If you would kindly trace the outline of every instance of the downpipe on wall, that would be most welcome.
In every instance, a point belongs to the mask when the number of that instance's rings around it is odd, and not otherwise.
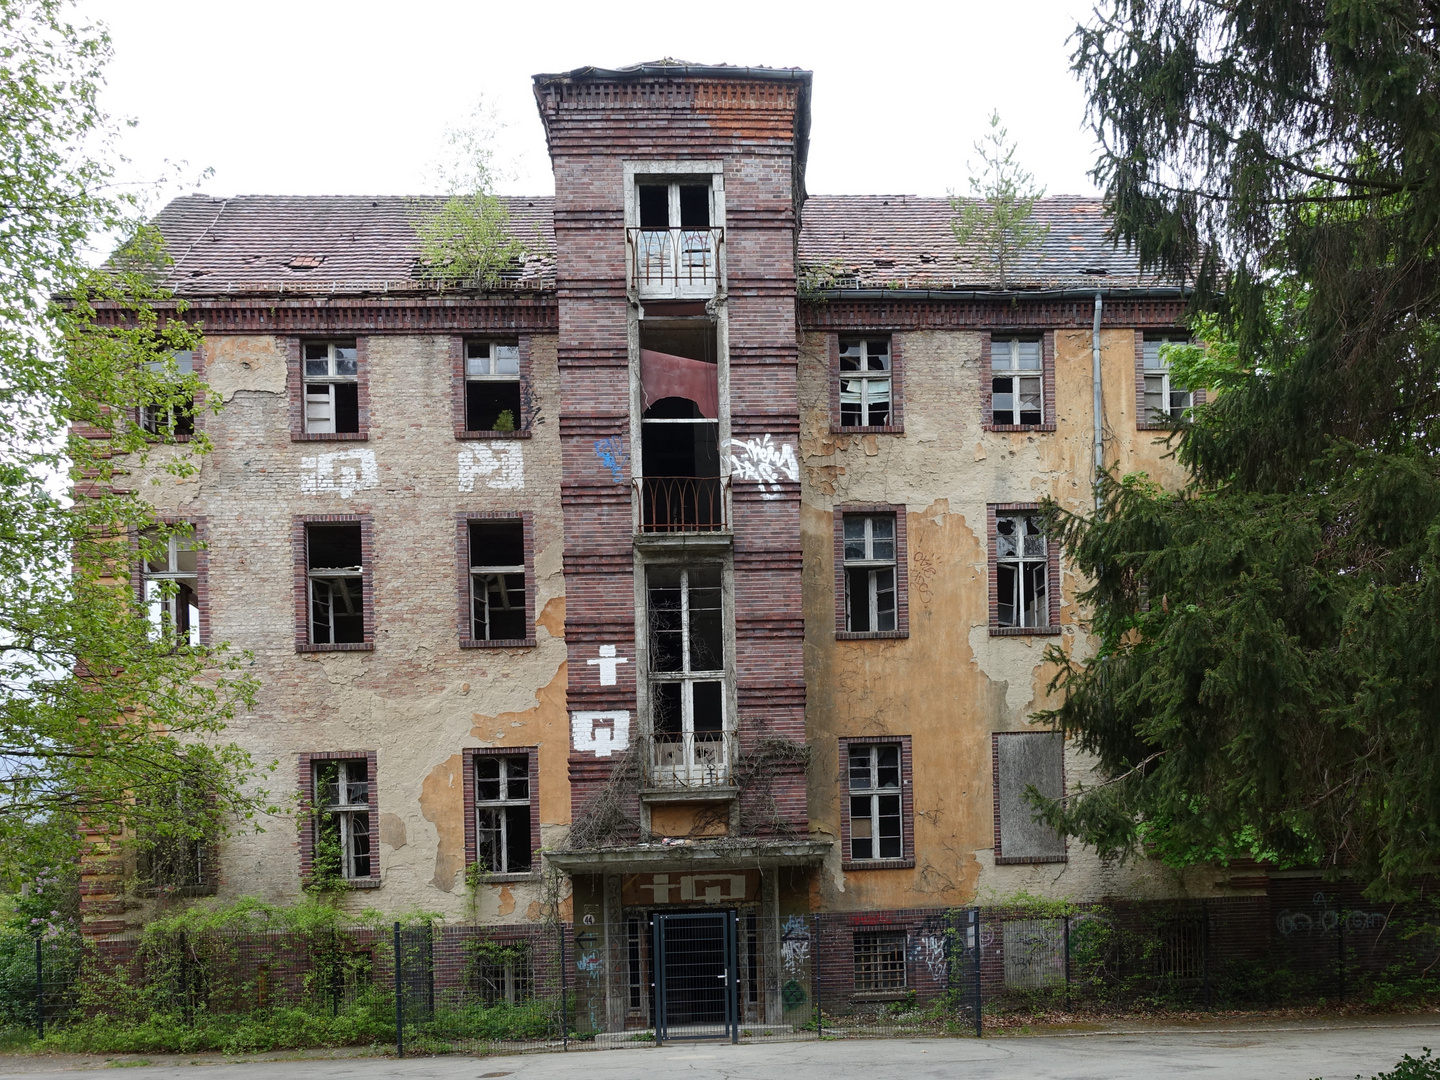
[[[1098,291],[1094,298],[1092,338],[1093,441],[1094,451],[1094,492],[1096,512],[1100,510],[1102,502],[1101,481],[1104,474],[1103,427],[1102,416],[1102,370],[1100,332],[1103,307],[1103,295]]]

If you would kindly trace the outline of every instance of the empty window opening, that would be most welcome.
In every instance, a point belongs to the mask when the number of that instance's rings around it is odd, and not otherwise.
[[[879,931],[863,932],[857,931],[854,936],[854,987],[856,992],[866,993],[902,991],[906,988],[906,933],[902,931]]]
[[[473,341],[466,343],[465,366],[465,428],[470,431],[488,431],[513,432],[521,429],[522,425],[519,345]]]
[[[646,987],[643,962],[644,922],[638,918],[632,917],[627,920],[626,946],[627,968],[628,1012],[637,1014],[643,1012],[646,998]]]
[[[308,433],[359,433],[358,382],[358,351],[355,342],[306,342],[303,346],[304,429]]]
[[[1048,550],[1038,513],[996,515],[996,530],[998,624],[1002,626],[1041,627],[1049,624]]]
[[[523,522],[519,519],[473,521],[469,527],[472,627],[473,640],[480,641],[517,640],[526,639],[526,589]]]
[[[361,526],[357,524],[307,525],[306,534],[311,644],[363,643],[365,639]]]
[[[642,286],[679,286],[694,285],[714,288],[718,268],[718,229],[712,228],[715,217],[711,177],[675,180],[641,180],[637,182],[638,229],[630,231],[634,262],[632,270],[636,283]]]
[[[992,422],[997,425],[1040,425],[1044,423],[1043,372],[1042,342],[1038,339],[998,338],[991,341],[992,395]]]
[[[721,567],[714,565],[689,568],[652,566],[647,573],[650,695],[656,766],[662,782],[689,784],[722,783],[728,774],[725,744],[726,718],[725,696],[726,662]]]
[[[885,632],[897,629],[895,514],[875,515],[845,515],[843,521],[843,541],[846,617],[846,630],[854,632]]]
[[[642,393],[641,463],[644,477],[642,514],[645,531],[715,530],[723,527],[724,513],[720,477],[718,370],[714,324],[708,320],[670,321],[660,324],[642,323],[640,360]]]
[[[364,878],[371,876],[370,817],[370,780],[365,759],[323,761],[314,764],[314,798],[319,820],[313,863],[316,873],[336,872],[345,879]]]
[[[852,745],[849,750],[849,769],[851,861],[904,858],[903,845],[901,783],[901,749],[899,745]]]
[[[146,561],[144,571],[144,596],[153,637],[157,639],[172,633],[176,641],[193,646],[200,645],[200,614],[199,610],[197,554],[191,537],[172,534],[163,541],[152,537],[148,542],[158,548]]]
[[[534,993],[533,958],[530,942],[521,940],[502,942],[487,940],[473,941],[469,977],[471,992],[485,1005],[518,1004],[532,1000]]]
[[[687,229],[708,229],[712,223],[711,181],[706,178],[701,180],[684,180],[665,182],[642,181],[637,184],[640,228],[645,230]]]
[[[840,424],[845,427],[884,426],[890,423],[892,411],[891,355],[889,338],[840,339]]]
[[[142,406],[139,415],[141,426],[147,433],[158,436],[187,437],[194,435],[194,401],[192,397],[185,402]],[[194,355],[192,351],[178,351],[172,354],[174,364],[173,373],[183,377],[194,374]],[[172,372],[171,364],[165,360],[148,363],[149,372],[168,377]]]
[[[1158,335],[1146,337],[1143,343],[1144,391],[1144,420],[1149,423],[1169,423],[1181,421],[1185,418],[1193,403],[1191,391],[1172,381],[1165,346],[1188,344],[1190,339],[1184,335]]]
[[[526,873],[532,869],[530,781],[528,756],[475,755],[477,863],[486,871],[497,873]]]

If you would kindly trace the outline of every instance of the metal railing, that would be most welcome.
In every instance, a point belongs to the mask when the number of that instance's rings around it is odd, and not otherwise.
[[[627,244],[629,248],[631,281],[641,296],[660,297],[711,296],[716,292],[720,277],[720,261],[724,237],[723,227],[655,229],[627,228]]]
[[[728,531],[727,494],[728,477],[647,477],[634,480],[640,503],[639,527],[642,533],[705,533]]]
[[[723,787],[729,784],[731,777],[730,763],[733,732],[654,734],[650,740],[650,782],[654,787],[688,789]]]

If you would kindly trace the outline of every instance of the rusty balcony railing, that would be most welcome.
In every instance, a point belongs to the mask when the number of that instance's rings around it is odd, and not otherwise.
[[[629,249],[631,283],[642,297],[709,297],[716,293],[719,283],[724,231],[720,226],[711,228],[627,229],[627,244]]]
[[[724,532],[728,530],[726,490],[729,478],[711,477],[690,477],[648,476],[634,480],[640,499],[640,531],[644,533],[703,533]]]
[[[728,731],[715,732],[657,733],[650,737],[650,782],[653,787],[671,789],[694,789],[724,787],[731,782],[730,762],[733,733]]]

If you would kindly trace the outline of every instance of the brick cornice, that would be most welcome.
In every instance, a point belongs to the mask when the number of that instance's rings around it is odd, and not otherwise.
[[[1039,327],[1066,329],[1087,329],[1093,326],[1093,300],[1001,298],[991,299],[958,298],[954,299],[834,299],[825,302],[799,305],[799,323],[803,329],[848,332],[965,329],[1032,329]],[[1187,305],[1181,300],[1107,298],[1104,302],[1102,328],[1123,327],[1170,328],[1181,322]]]
[[[372,296],[356,297],[265,295],[203,298],[185,297],[183,319],[203,325],[206,335],[256,333],[327,335],[446,333],[514,333],[522,330],[555,332],[558,328],[558,307],[554,292],[545,291],[516,296],[483,297],[447,296]],[[97,305],[98,325],[123,325],[130,321],[128,312],[119,306]],[[177,301],[154,305],[163,320],[176,316]]]

